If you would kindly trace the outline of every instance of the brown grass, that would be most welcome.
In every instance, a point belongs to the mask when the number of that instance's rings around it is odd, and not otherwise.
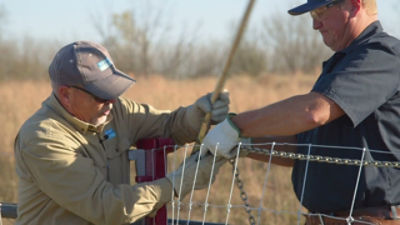
[[[48,82],[40,81],[11,81],[4,83],[0,83],[0,98],[2,102],[0,109],[0,123],[2,127],[0,131],[0,177],[1,181],[0,190],[0,202],[17,202],[16,190],[17,184],[14,166],[13,149],[13,142],[18,129],[27,118],[40,107],[41,103],[51,92]],[[243,76],[231,78],[226,84],[226,88],[231,92],[231,111],[237,113],[257,108],[285,98],[295,94],[302,94],[308,92],[313,82],[316,77],[299,75],[293,76],[276,76],[270,75],[257,78]],[[192,104],[197,98],[205,93],[213,91],[217,78],[204,78],[192,80],[172,80],[166,79],[161,76],[151,76],[147,78],[143,77],[137,77],[137,83],[125,93],[125,96],[140,102],[148,103],[160,109],[173,109],[179,106]],[[298,203],[293,194],[290,182],[290,170],[273,166],[267,187],[267,191],[262,204],[266,208],[274,211],[262,211],[262,224],[292,224],[296,219],[296,215],[289,215],[283,212],[289,211],[297,211]],[[255,162],[247,159],[240,161],[239,169],[252,206],[257,208],[260,204],[260,198],[267,164]],[[222,169],[214,186],[210,198],[210,203],[226,205],[229,194],[231,181],[230,165],[225,165]],[[229,224],[249,224],[244,209],[240,208],[233,208],[230,213]],[[226,208],[219,209],[214,208],[207,211],[207,221],[214,222],[225,222]],[[240,200],[237,188],[235,188],[232,204],[243,204]],[[194,207],[192,218],[202,220],[202,209],[197,213]],[[200,192],[196,198],[196,202],[204,200],[205,193]],[[183,210],[181,214],[181,219],[186,219],[187,213]],[[4,222],[12,224],[12,220]],[[252,214],[257,215],[256,210]]]

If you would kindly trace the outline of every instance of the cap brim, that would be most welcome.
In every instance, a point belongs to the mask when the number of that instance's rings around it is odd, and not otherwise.
[[[118,70],[114,69],[113,74],[103,79],[92,82],[86,86],[86,90],[87,90],[94,95],[102,99],[106,99],[109,100],[118,98],[121,94],[122,94],[132,85],[136,82],[134,79],[129,76]]]
[[[314,2],[310,3],[310,2],[304,4],[296,7],[289,10],[288,11],[289,14],[292,15],[300,15],[306,13],[323,6],[328,4],[330,2],[328,1],[324,1],[320,2]]]

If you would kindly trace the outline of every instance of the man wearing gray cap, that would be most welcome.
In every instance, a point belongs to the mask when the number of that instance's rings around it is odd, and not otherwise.
[[[274,149],[281,151],[289,151],[298,153],[361,160],[363,155],[362,149],[366,149],[364,160],[391,161],[397,163],[400,159],[400,41],[384,32],[377,15],[376,0],[308,0],[307,3],[289,10],[289,14],[298,15],[309,12],[312,18],[313,29],[319,31],[325,44],[335,52],[332,57],[323,63],[321,74],[309,93],[298,95],[259,109],[242,113],[226,119],[209,132],[202,142],[212,154],[219,143],[217,154],[228,158],[234,155],[233,147],[243,138],[261,138],[266,141],[288,142],[301,144],[298,148]],[[292,180],[294,190],[298,198],[313,216],[307,216],[307,224],[337,224],[349,224],[352,218],[356,220],[355,224],[400,224],[400,172],[398,168],[368,166],[363,168],[359,181],[358,176],[359,167],[301,160],[281,160],[273,158],[274,163],[293,167]],[[249,152],[248,157],[263,160],[269,159]],[[309,149],[309,143],[314,145]]]
[[[178,108],[174,111],[162,111],[145,104],[140,104],[120,96],[136,81],[116,68],[107,50],[99,44],[85,41],[78,41],[65,46],[56,54],[49,68],[49,72],[53,93],[43,103],[41,108],[23,124],[15,140],[16,169],[19,178],[18,197],[18,217],[15,224],[35,224],[39,225],[68,224],[80,225],[97,224],[129,224],[149,214],[153,214],[163,205],[172,199],[173,187],[179,188],[183,176],[182,196],[191,190],[198,160],[193,156],[186,160],[186,164],[164,178],[152,182],[130,185],[128,150],[139,140],[144,138],[159,137],[173,138],[177,144],[192,142],[196,139],[205,112],[211,112],[213,123],[222,122],[228,113],[229,96],[227,92],[221,94],[213,106],[209,100],[210,94],[201,97],[193,105]],[[208,185],[213,157],[207,157],[200,160],[195,189],[199,189]],[[216,165],[216,172],[225,160],[219,160]]]

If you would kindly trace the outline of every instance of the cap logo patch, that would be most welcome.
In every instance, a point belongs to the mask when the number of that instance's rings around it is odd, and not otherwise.
[[[103,71],[110,67],[112,65],[111,61],[107,58],[105,58],[105,59],[97,63],[97,65],[100,71]]]

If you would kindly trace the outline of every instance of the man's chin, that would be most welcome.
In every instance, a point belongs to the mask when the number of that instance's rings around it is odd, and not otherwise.
[[[102,116],[98,118],[96,119],[98,120],[93,121],[93,125],[97,126],[102,124],[106,122],[107,118],[107,115],[103,115],[105,116]]]
[[[326,46],[332,50],[335,51],[334,46],[331,42],[325,40],[327,39],[323,38],[323,41]]]

